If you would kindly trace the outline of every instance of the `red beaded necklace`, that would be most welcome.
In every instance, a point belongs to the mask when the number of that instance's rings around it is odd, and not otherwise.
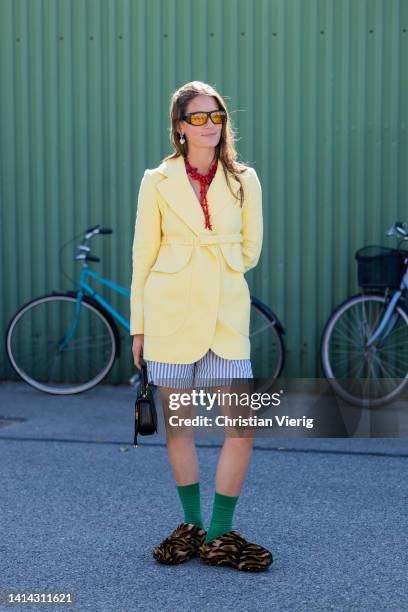
[[[204,175],[200,174],[197,169],[192,167],[187,158],[184,158],[185,165],[187,173],[194,179],[200,181],[200,200],[202,208],[204,213],[205,219],[205,228],[212,230],[212,226],[211,223],[208,209],[208,205],[206,195],[207,190],[213,179],[217,169],[217,159],[214,163],[210,168],[208,174]]]

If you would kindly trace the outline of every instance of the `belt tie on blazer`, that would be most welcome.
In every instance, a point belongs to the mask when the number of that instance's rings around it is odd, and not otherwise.
[[[243,241],[243,236],[239,233],[234,234],[223,234],[188,236],[165,235],[162,237],[161,244],[174,244],[187,245],[202,246],[226,243],[239,243]]]

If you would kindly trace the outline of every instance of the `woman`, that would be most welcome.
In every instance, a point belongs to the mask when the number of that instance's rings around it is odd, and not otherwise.
[[[134,363],[140,369],[141,355],[146,362],[149,382],[158,385],[166,417],[168,455],[184,513],[184,521],[154,549],[153,554],[158,561],[169,564],[182,563],[198,553],[202,562],[213,565],[229,565],[241,570],[260,571],[272,564],[272,554],[260,545],[249,542],[238,532],[232,529],[232,519],[251,456],[253,436],[226,436],[217,468],[213,510],[209,529],[205,530],[201,514],[199,472],[196,449],[191,427],[168,427],[169,396],[175,389],[192,390],[195,384],[252,378],[249,335],[250,295],[244,273],[256,265],[261,252],[263,228],[261,187],[255,170],[237,161],[232,126],[224,100],[212,86],[194,80],[173,93],[170,106],[172,154],[165,158],[157,168],[146,170],[140,186],[133,244],[133,268],[130,305]],[[178,409],[178,417],[194,416],[194,406]],[[223,413],[232,414],[223,406]]]

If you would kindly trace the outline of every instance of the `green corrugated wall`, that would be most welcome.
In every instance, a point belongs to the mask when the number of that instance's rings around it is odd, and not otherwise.
[[[318,350],[322,328],[333,307],[357,289],[354,251],[367,243],[395,244],[383,234],[396,219],[408,220],[408,65],[408,0],[65,0],[0,0],[0,112],[1,336],[16,309],[35,296],[57,289],[71,289],[80,269],[73,257],[79,238],[65,248],[60,258],[66,277],[60,270],[59,248],[90,225],[99,223],[114,228],[113,236],[93,238],[93,253],[103,259],[94,269],[129,288],[131,275],[131,247],[138,189],[145,168],[155,167],[170,150],[167,113],[171,92],[193,78],[209,82],[225,97],[234,119],[240,158],[255,167],[263,185],[265,237],[261,264],[246,276],[252,292],[270,305],[286,327],[287,362],[285,376],[320,377]],[[126,381],[133,371],[130,337],[122,330],[122,356],[109,377],[110,382]],[[128,300],[112,295],[112,304],[129,317]],[[15,378],[2,351],[1,378]]]

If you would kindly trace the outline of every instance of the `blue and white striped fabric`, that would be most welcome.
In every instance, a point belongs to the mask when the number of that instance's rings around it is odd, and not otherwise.
[[[219,356],[209,349],[205,355],[196,362],[189,364],[177,364],[146,360],[148,380],[151,384],[168,387],[181,388],[193,387],[197,385],[204,386],[223,384],[229,384],[229,380],[238,378],[243,379],[253,378],[253,374],[250,359],[226,359]]]

